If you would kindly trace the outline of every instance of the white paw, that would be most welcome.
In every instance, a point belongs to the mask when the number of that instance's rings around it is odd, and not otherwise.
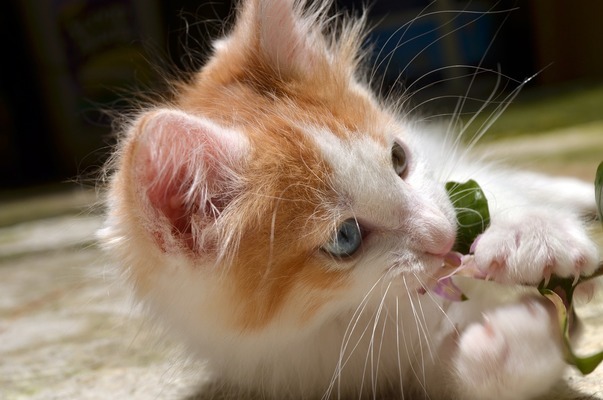
[[[520,303],[506,306],[495,310],[485,315],[482,322],[469,325],[462,333],[459,340],[457,353],[453,359],[457,386],[462,399],[480,399],[515,400],[528,399],[547,392],[560,377],[565,366],[560,339],[551,311],[541,299],[526,299]]]
[[[590,275],[595,271],[598,265],[598,251],[596,246],[588,236],[583,226],[575,219],[566,215],[558,215],[532,212],[527,214],[497,221],[490,226],[478,240],[475,246],[474,257],[477,267],[492,279],[502,282],[536,284],[553,274],[563,277]]]

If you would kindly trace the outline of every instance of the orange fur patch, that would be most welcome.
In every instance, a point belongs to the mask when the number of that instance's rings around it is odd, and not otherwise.
[[[231,41],[233,48],[220,52],[195,78],[191,84],[182,86],[177,99],[177,106],[193,114],[201,114],[225,126],[245,131],[255,149],[245,175],[250,191],[239,205],[246,216],[241,220],[246,221],[231,271],[240,312],[239,326],[243,329],[258,329],[269,323],[293,296],[292,292],[301,283],[308,291],[327,292],[345,286],[347,271],[329,269],[318,254],[319,248],[329,237],[333,224],[327,209],[326,199],[337,201],[337,195],[329,188],[330,170],[312,141],[297,126],[321,126],[343,139],[351,140],[356,135],[369,135],[379,142],[385,141],[382,129],[387,120],[372,98],[355,88],[348,72],[350,66],[322,60],[316,63],[312,76],[299,75],[285,76],[286,71],[275,71],[269,60],[262,58],[258,43],[252,38]],[[320,307],[314,302],[309,306],[304,319],[317,311]]]
[[[268,125],[269,121],[263,126],[264,132],[274,132],[257,143],[255,153],[248,168],[249,187],[254,189],[244,195],[242,206],[246,210],[245,227],[231,273],[236,286],[236,292],[244,306],[241,312],[241,325],[247,329],[258,328],[268,323],[292,296],[292,290],[302,284],[310,291],[334,290],[345,281],[345,272],[327,269],[321,262],[319,248],[329,236],[332,226],[327,199],[337,196],[328,187],[329,170],[309,139],[302,133],[278,124],[272,119],[273,126]]]
[[[334,222],[332,212],[338,196],[330,186],[331,171],[313,141],[300,127],[323,127],[344,140],[351,140],[358,136],[370,136],[376,141],[387,145],[383,131],[391,122],[389,116],[381,111],[375,99],[354,82],[351,74],[355,67],[356,38],[343,39],[339,44],[349,46],[329,58],[327,41],[312,56],[312,71],[279,69],[262,53],[260,27],[245,19],[254,19],[258,2],[249,2],[227,43],[191,81],[178,85],[172,106],[193,115],[200,115],[224,127],[244,132],[251,144],[252,153],[242,175],[245,185],[243,193],[236,201],[236,219],[226,209],[222,219],[232,218],[232,223],[223,225],[240,232],[227,271],[235,296],[233,301],[238,309],[237,324],[243,330],[259,329],[269,324],[295,295],[294,290],[307,290],[308,305],[302,319],[308,318],[321,308],[318,300],[330,292],[346,286],[347,271],[329,268],[319,250],[331,234]],[[134,146],[127,146],[122,165],[130,164]],[[141,282],[146,271],[134,272]],[[137,204],[133,198],[126,202]]]

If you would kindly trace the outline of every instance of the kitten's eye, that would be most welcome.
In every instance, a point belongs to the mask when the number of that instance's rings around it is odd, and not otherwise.
[[[402,146],[398,143],[394,143],[392,150],[392,163],[395,171],[398,176],[403,177],[407,169],[407,158],[406,153]]]
[[[329,241],[321,249],[336,257],[341,258],[352,256],[360,247],[362,240],[362,233],[359,225],[355,218],[350,218],[352,219],[345,220],[338,228],[337,232],[335,232]]]

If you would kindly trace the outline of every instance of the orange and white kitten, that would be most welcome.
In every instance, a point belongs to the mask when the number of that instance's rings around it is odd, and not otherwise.
[[[342,18],[331,27],[325,2],[312,5],[300,0],[250,0],[242,3],[232,32],[215,42],[212,57],[189,81],[176,86],[173,100],[144,110],[126,127],[114,159],[108,198],[108,216],[103,234],[105,243],[118,258],[138,298],[200,357],[207,359],[215,377],[231,387],[277,399],[368,398],[389,395],[436,399],[526,399],[547,391],[560,378],[564,365],[559,336],[550,310],[538,298],[524,297],[504,303],[494,300],[481,282],[466,286],[471,300],[457,304],[420,291],[454,245],[456,228],[455,214],[444,188],[445,181],[476,179],[490,201],[491,225],[475,246],[475,259],[479,267],[501,282],[539,283],[549,273],[567,276],[593,273],[599,255],[578,216],[595,208],[591,187],[580,182],[506,170],[474,162],[450,135],[437,136],[371,93],[360,72],[363,21]]]

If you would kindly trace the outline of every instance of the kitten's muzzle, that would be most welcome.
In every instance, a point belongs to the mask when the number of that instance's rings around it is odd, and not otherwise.
[[[417,215],[415,228],[411,234],[415,242],[417,249],[425,253],[443,258],[447,254],[452,250],[456,239],[456,227],[443,212],[435,208],[426,208],[421,211]]]

